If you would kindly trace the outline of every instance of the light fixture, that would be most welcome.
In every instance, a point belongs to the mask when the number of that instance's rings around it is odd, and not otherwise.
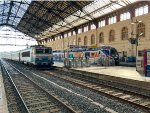
[[[140,33],[139,37],[140,36],[143,36],[144,33]]]
[[[143,22],[141,21],[141,20],[137,22],[139,23]]]
[[[132,24],[139,23],[143,22],[140,20],[135,20],[135,22],[130,23]]]

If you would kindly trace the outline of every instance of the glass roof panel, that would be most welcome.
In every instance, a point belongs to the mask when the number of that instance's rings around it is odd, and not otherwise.
[[[63,18],[65,19],[60,19],[63,21],[60,21],[51,26],[44,31],[43,30],[43,34],[56,34],[63,31],[68,30],[71,28],[87,22],[91,20],[102,16],[118,9],[128,5],[137,1],[138,0],[93,0],[93,2],[86,6],[81,9],[80,6],[83,3],[81,2],[77,2],[76,5],[77,5],[76,7],[74,3],[75,9],[79,8],[77,9],[79,10],[66,18],[66,16],[63,15],[65,15],[67,14],[68,10],[63,10],[66,11],[66,14],[62,15],[60,15],[65,17]],[[17,27],[19,26],[21,22],[23,23],[24,21],[19,22],[24,15],[29,6],[31,2],[31,0],[0,0],[0,25],[2,24],[9,25],[13,25]],[[27,27],[28,28],[22,29],[20,30],[24,31],[27,31],[32,30]],[[33,15],[28,14],[28,15],[32,17]],[[33,29],[37,29],[36,27]],[[73,9],[68,9],[71,10]],[[40,18],[42,18],[41,16]]]
[[[0,22],[0,24],[13,25],[17,26],[25,12],[29,6],[29,5],[31,2],[31,0],[19,0],[15,1],[11,0],[4,0],[0,1],[0,16],[2,19]],[[16,23],[13,23],[14,22]]]
[[[64,19],[68,22],[74,26],[77,26],[86,22],[87,22],[92,19],[100,17],[111,12],[123,7],[135,2],[137,1],[135,0],[114,0],[116,1],[112,0],[93,0],[95,1],[90,4],[86,6],[81,10],[83,11],[80,11],[80,10],[70,16]],[[61,32],[65,31],[66,29],[66,27],[57,26],[57,29],[61,30]],[[50,30],[52,31],[56,31],[56,29],[54,28],[52,29]],[[62,21],[58,23],[57,24],[63,23],[62,22]],[[67,22],[66,25],[68,25]]]

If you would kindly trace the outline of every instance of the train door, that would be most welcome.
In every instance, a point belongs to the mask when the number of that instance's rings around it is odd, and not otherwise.
[[[20,61],[20,51],[19,53],[19,63]]]

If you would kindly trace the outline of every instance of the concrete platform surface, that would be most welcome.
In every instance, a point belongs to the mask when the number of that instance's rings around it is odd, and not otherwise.
[[[113,76],[123,78],[131,79],[135,80],[142,81],[150,82],[150,77],[145,77],[144,74],[139,73],[137,72],[135,67],[131,67],[119,66],[111,66],[107,67],[97,66],[93,66],[89,67],[75,68],[73,68],[71,69],[78,70],[89,72],[96,73],[100,74]],[[63,67],[63,63],[59,62],[55,62],[54,65],[55,66],[59,67]]]
[[[0,70],[0,113],[9,113],[8,110],[6,97],[5,92],[3,81],[2,75]]]
[[[53,66],[59,67],[63,67],[64,66],[63,62],[54,62],[54,65]]]

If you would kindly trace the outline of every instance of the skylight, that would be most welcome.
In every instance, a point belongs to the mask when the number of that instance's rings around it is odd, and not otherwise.
[[[26,11],[29,6],[29,5],[31,2],[31,0],[25,1],[27,0],[19,0],[15,1],[9,0],[3,0],[1,1],[0,2],[0,25],[9,25],[14,26],[16,27],[20,21]]]

